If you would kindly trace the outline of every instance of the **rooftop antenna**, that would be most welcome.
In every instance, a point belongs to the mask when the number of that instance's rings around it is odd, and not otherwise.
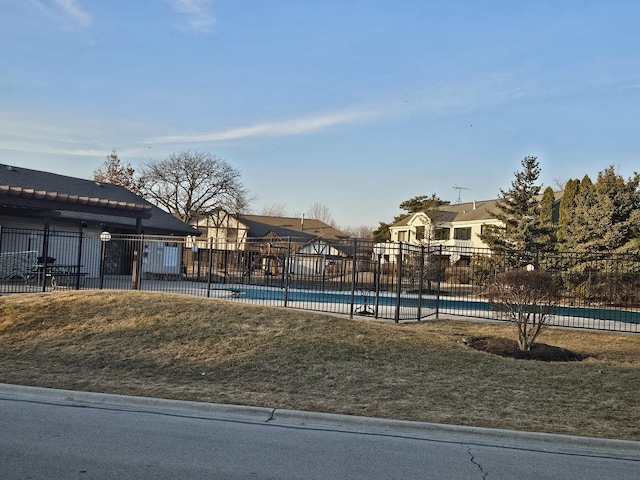
[[[458,190],[458,197],[456,201],[456,204],[460,204],[461,202],[461,191],[464,190],[469,190],[469,188],[461,187],[457,185],[454,185],[453,189]]]

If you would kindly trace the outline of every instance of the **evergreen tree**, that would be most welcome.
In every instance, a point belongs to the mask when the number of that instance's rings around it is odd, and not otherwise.
[[[539,214],[542,230],[538,239],[538,248],[541,250],[550,251],[556,249],[557,235],[557,220],[554,216],[555,206],[555,193],[551,187],[547,187],[544,191],[540,201]]]
[[[425,195],[417,196],[402,202],[399,206],[401,209],[406,210],[409,214],[421,211],[425,211],[434,210],[441,206],[449,204],[451,202],[440,199],[434,192],[430,197]]]
[[[583,252],[594,250],[594,239],[599,229],[598,222],[598,215],[596,212],[596,192],[595,187],[589,176],[585,175],[581,181],[576,195],[574,199],[575,204],[570,218],[567,224],[565,243],[566,248],[571,251]]]
[[[631,236],[631,217],[638,205],[638,197],[637,192],[640,179],[638,173],[626,181],[623,177],[615,173],[614,167],[610,166],[598,175],[598,179],[596,183],[596,190],[602,210],[606,212],[605,216],[600,218],[600,225],[602,229],[602,246],[611,252],[617,250],[628,242]]]
[[[575,198],[579,190],[580,180],[576,179],[570,179],[565,185],[559,207],[559,214],[557,230],[557,239],[559,244],[563,246],[567,243],[567,227],[571,220],[575,206]]]
[[[373,231],[373,238],[374,242],[385,242],[390,240],[391,236],[389,228],[390,224],[383,222],[379,222],[378,228]]]
[[[598,174],[598,178],[595,184],[587,177],[582,180],[576,200],[574,214],[571,219],[567,243],[574,250],[582,252],[615,252],[628,245],[637,235],[635,227],[638,205],[638,186],[640,182],[640,176],[636,174],[627,180],[616,173],[614,166],[610,166]]]
[[[497,202],[499,211],[492,212],[498,220],[502,222],[504,226],[486,226],[480,237],[494,252],[506,252],[512,266],[520,266],[532,262],[539,248],[539,242],[551,233],[548,227],[542,224],[540,217],[540,206],[538,200],[541,186],[536,183],[540,174],[540,168],[536,157],[528,156],[523,159],[521,163],[523,170],[516,172],[509,191],[500,190],[501,195]]]
[[[638,187],[640,183],[640,176],[636,174],[627,180],[615,173],[615,167],[611,166],[599,173],[595,184],[586,176],[580,183],[578,193],[575,198],[575,207],[567,226],[567,236],[565,243],[569,249],[581,252],[615,252],[626,246],[636,237],[635,222],[637,215],[638,203]]]

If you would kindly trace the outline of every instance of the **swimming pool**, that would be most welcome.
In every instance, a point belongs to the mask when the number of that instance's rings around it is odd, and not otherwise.
[[[349,313],[344,307],[354,305],[355,314],[364,311],[371,315],[375,306],[375,292],[371,290],[341,291],[327,291],[241,285],[223,285],[213,290],[219,292],[216,296],[258,303],[268,303],[329,312]],[[421,318],[436,314],[446,314],[487,318],[495,318],[495,314],[488,301],[482,300],[429,295],[420,297],[415,294],[402,293],[398,299],[394,292],[380,292],[378,299],[378,317],[394,319],[398,309],[402,319]],[[557,324],[562,324],[561,319],[576,319],[629,324],[633,331],[640,331],[637,327],[640,323],[640,311],[597,307],[573,306],[557,306],[553,313]]]

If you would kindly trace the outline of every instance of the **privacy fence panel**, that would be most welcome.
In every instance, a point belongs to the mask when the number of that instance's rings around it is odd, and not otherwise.
[[[0,232],[0,292],[7,293],[80,289],[135,289],[186,294],[238,302],[297,308],[346,315],[355,318],[381,318],[396,322],[446,316],[499,319],[484,294],[488,285],[509,268],[535,268],[550,272],[561,287],[562,299],[550,321],[560,326],[634,332],[640,332],[640,256],[636,254],[539,253],[522,256],[506,252],[498,254],[487,249],[474,249],[462,246],[412,245],[401,243],[380,243],[359,239],[334,240],[272,237],[230,242],[214,238],[132,235],[46,229],[42,231],[2,228]]]

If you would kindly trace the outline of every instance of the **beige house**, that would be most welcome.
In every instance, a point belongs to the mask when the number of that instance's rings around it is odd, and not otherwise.
[[[450,247],[485,248],[488,246],[482,242],[479,236],[486,225],[502,225],[492,212],[498,210],[496,200],[478,201],[441,206],[435,210],[414,213],[402,220],[390,226],[391,241],[419,245],[439,245]]]
[[[221,209],[199,219],[192,225],[203,234],[199,238],[193,237],[189,239],[189,245],[194,252],[210,249],[216,251],[217,256],[226,254],[220,252],[233,252],[232,257],[236,262],[250,264],[252,270],[259,270],[274,275],[282,272],[284,259],[291,253],[296,253],[288,265],[290,272],[298,274],[319,274],[342,258],[346,258],[352,248],[350,243],[344,243],[350,236],[319,220],[302,217],[283,217],[237,214],[230,214]]]
[[[389,227],[392,242],[399,242],[416,245],[438,245],[459,252],[467,248],[489,248],[480,238],[485,226],[492,225],[503,226],[502,222],[495,218],[495,212],[500,211],[497,203],[500,199],[484,200],[442,206],[437,209],[424,212],[416,212]],[[554,215],[557,219],[559,205],[563,191],[555,191]],[[460,256],[456,255],[451,258],[452,262],[460,261]],[[542,200],[542,195],[538,195],[538,201]]]
[[[228,249],[242,249],[247,240],[271,238],[275,237],[282,238],[292,237],[298,239],[312,239],[335,240],[350,238],[348,235],[319,220],[302,217],[284,217],[238,214],[231,214],[219,208],[194,222],[193,226],[202,233],[200,243],[211,241],[215,244],[223,245]]]

